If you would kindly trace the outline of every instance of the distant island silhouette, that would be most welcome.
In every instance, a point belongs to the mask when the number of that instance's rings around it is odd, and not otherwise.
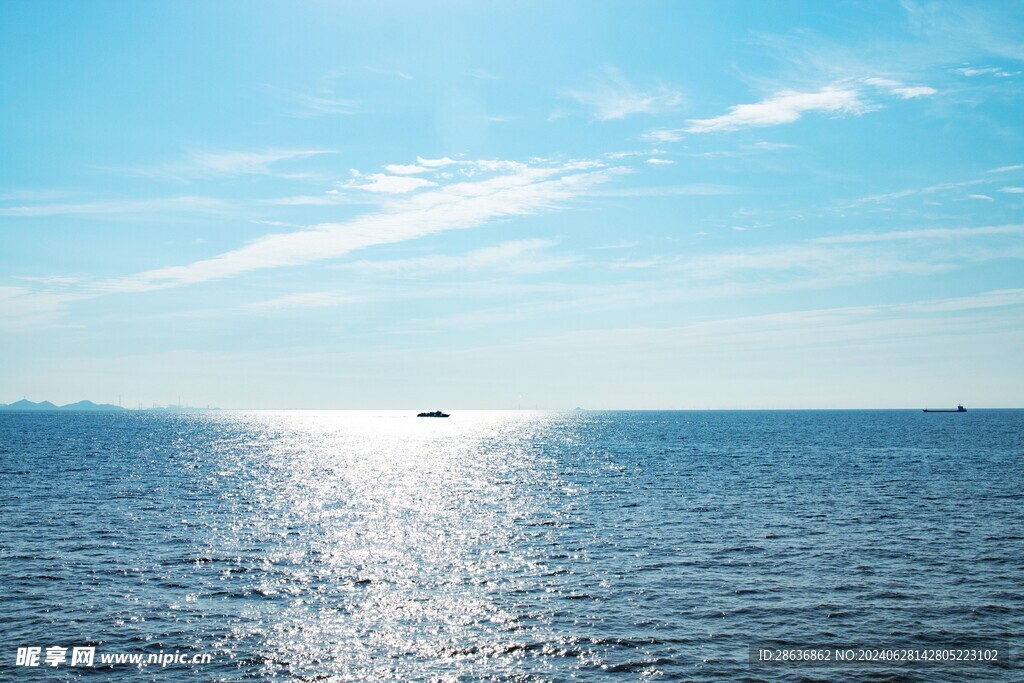
[[[112,404],[98,404],[89,400],[84,400],[60,406],[56,405],[50,401],[34,402],[23,399],[10,404],[0,404],[0,410],[21,411],[125,411],[124,407]]]

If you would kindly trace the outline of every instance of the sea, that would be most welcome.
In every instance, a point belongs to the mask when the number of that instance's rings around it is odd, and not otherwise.
[[[845,411],[540,412],[453,411],[449,419],[416,418],[415,411],[0,413],[0,680],[137,681],[1024,681],[1024,410],[971,410],[961,413]]]

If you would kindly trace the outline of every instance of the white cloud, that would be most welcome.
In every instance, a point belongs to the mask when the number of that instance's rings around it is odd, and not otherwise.
[[[486,269],[520,273],[531,272],[544,272],[568,266],[576,261],[571,257],[545,257],[541,252],[557,244],[555,240],[537,239],[504,242],[496,246],[479,249],[460,255],[436,255],[406,259],[371,261],[357,261],[343,266],[347,269],[390,274],[416,275],[426,272],[439,272]]]
[[[527,165],[520,162],[504,160],[480,160],[472,163],[474,166],[485,171],[498,172],[520,172],[527,169]]]
[[[972,324],[951,324],[949,317],[935,314],[953,314],[1024,305],[1024,290],[1003,290],[962,297],[900,304],[869,305],[803,310],[699,321],[679,326],[588,329],[578,330],[536,341],[543,344],[554,344],[576,349],[618,348],[641,349],[652,352],[660,348],[670,351],[685,348],[696,354],[703,354],[710,350],[721,351],[758,349],[764,352],[774,348],[784,350],[818,346],[832,353],[843,343],[853,343],[859,350],[867,343],[917,344],[919,339],[929,335],[968,334],[975,336],[981,327],[1001,330],[1003,317],[972,319]]]
[[[924,96],[928,96],[936,94],[937,90],[928,86],[907,86],[898,81],[884,78],[873,77],[865,79],[865,83],[876,86],[893,94],[898,95],[904,99],[911,99]]]
[[[439,159],[426,159],[418,156],[416,160],[418,165],[432,169],[437,168],[442,168],[451,165],[461,163],[448,157],[444,157]]]
[[[273,168],[274,164],[326,154],[333,154],[333,150],[317,149],[268,149],[256,151],[233,151],[227,150],[193,151],[182,161],[135,169],[131,172],[137,175],[181,181],[210,178],[221,176],[252,175],[271,175],[279,177],[294,177],[302,174],[278,171]]]
[[[642,137],[646,140],[654,143],[675,142],[681,140],[686,130],[681,129],[656,129],[645,132]]]
[[[62,215],[99,216],[162,213],[171,212],[214,212],[224,210],[225,204],[219,200],[205,197],[191,196],[179,196],[175,197],[154,199],[122,199],[64,203],[43,203],[0,207],[0,216],[23,216],[28,217]]]
[[[787,289],[849,282],[895,274],[927,275],[947,271],[952,267],[946,262],[934,262],[922,257],[883,253],[879,250],[850,249],[814,244],[797,244],[729,251],[695,257],[678,263],[674,267],[689,276],[701,280],[721,280],[760,273],[762,278],[775,274],[786,274],[780,282]],[[770,277],[759,282],[759,286],[773,283]],[[808,280],[806,275],[812,275],[817,280]],[[800,272],[805,274],[801,280]]]
[[[640,151],[636,150],[630,151],[623,151],[608,153],[605,156],[611,159],[619,160],[631,157],[662,154],[666,151],[659,149],[650,149],[652,150]]]
[[[301,159],[324,154],[331,154],[332,150],[315,149],[289,150],[272,149],[258,152],[228,151],[217,151],[195,152],[190,155],[190,160],[194,166],[212,173],[226,175],[255,174],[269,173],[271,164],[287,160]]]
[[[776,151],[788,149],[794,149],[798,146],[792,144],[761,141],[759,142],[744,146],[743,149],[755,151]]]
[[[981,67],[977,68],[965,67],[966,68],[955,69],[954,71],[966,77],[972,77],[980,75],[991,75],[1000,78],[1006,78],[1018,75],[1021,72],[1009,72],[997,67]]]
[[[992,197],[987,195],[981,194],[968,194],[968,199],[980,200],[993,201]]]
[[[266,313],[275,313],[298,309],[326,308],[359,302],[359,298],[335,292],[308,292],[282,296],[245,305],[245,309],[255,312]]]
[[[1024,232],[1024,225],[974,227],[828,236],[799,243],[754,247],[676,258],[660,257],[646,266],[683,279],[666,288],[697,297],[726,296],[840,286],[898,275],[925,276],[952,271],[973,263],[980,263],[997,259],[1024,259],[1024,246],[1016,236]]]
[[[1013,171],[1017,170],[1024,169],[1024,164],[1014,164],[991,169],[986,172],[989,173],[1000,173]]]
[[[685,132],[700,133],[734,130],[744,128],[769,126],[789,123],[799,120],[804,113],[817,111],[835,114],[851,114],[858,115],[869,111],[873,108],[861,100],[858,91],[854,89],[828,86],[816,92],[782,91],[767,99],[753,104],[742,104],[731,107],[727,114],[708,119],[691,120]]]
[[[480,68],[476,68],[471,71],[470,74],[473,78],[486,81],[491,80],[497,80],[498,76],[484,69]]]
[[[992,182],[985,179],[970,179],[968,180],[935,184],[924,188],[909,188],[893,192],[871,195],[859,198],[846,202],[843,206],[851,208],[869,204],[878,204],[913,196],[926,195],[951,191]]]
[[[908,87],[896,88],[892,91],[905,99],[910,99],[923,96],[928,96],[936,94],[937,90],[928,86],[910,86]]]
[[[457,183],[390,202],[382,211],[362,215],[345,222],[321,224],[304,230],[269,235],[237,249],[185,265],[161,268],[92,284],[92,291],[145,291],[228,278],[263,269],[300,265],[339,257],[359,249],[411,240],[446,231],[477,227],[491,220],[559,209],[568,201],[590,191],[592,187],[608,180],[622,169],[580,170],[584,162],[572,162],[559,166],[532,167],[478,181]]]
[[[648,158],[645,163],[652,165],[672,165],[675,163],[674,161],[660,158]]]
[[[909,304],[895,305],[896,310],[911,312],[948,312],[1024,305],[1024,289],[1010,289],[1008,290],[995,290],[975,295],[928,301]]]
[[[265,204],[285,206],[321,206],[367,204],[372,204],[377,202],[363,197],[356,197],[338,190],[328,190],[322,195],[300,195],[267,199],[260,202]]]
[[[1024,194],[1024,187],[1017,187],[1006,187],[1000,188],[999,192],[1014,194]]]
[[[863,82],[890,90],[894,88],[902,86],[901,82],[890,79],[877,77],[865,78]]]
[[[415,164],[411,165],[390,164],[383,167],[391,174],[400,175],[413,175],[427,172],[428,169],[424,166]]]
[[[589,88],[567,91],[565,95],[593,109],[595,118],[601,121],[620,119],[636,114],[656,114],[671,110],[682,102],[681,93],[662,84],[646,89],[639,88],[630,83],[618,69],[608,67],[603,70],[601,74]]]
[[[359,111],[361,107],[361,101],[337,97],[332,94],[323,94],[315,95],[303,93],[290,93],[290,97],[300,108],[293,115],[299,118],[310,118],[328,115],[351,115]]]
[[[643,197],[666,196],[709,196],[738,194],[741,190],[738,186],[704,183],[696,183],[687,185],[671,186],[647,186],[594,191],[595,196],[615,197]]]
[[[1000,69],[993,67],[981,67],[977,68],[967,67],[966,67],[953,70],[964,76],[971,77],[979,75],[994,74],[1000,71]]]
[[[1006,225],[1002,226],[988,226],[969,228],[938,228],[902,231],[894,231],[882,233],[854,233],[817,238],[811,241],[816,243],[827,244],[852,243],[864,243],[915,240],[924,240],[931,241],[944,239],[1024,233],[1024,225]]]
[[[64,307],[66,303],[80,297],[50,292],[38,292],[22,287],[0,286],[0,330],[7,332],[16,332],[49,328],[57,326],[64,314]]]
[[[33,282],[48,286],[61,286],[74,285],[79,283],[83,280],[79,277],[61,276],[11,276],[15,279],[28,282]]]
[[[371,73],[397,77],[402,80],[412,80],[415,78],[410,74],[400,70],[395,70],[372,67],[364,67],[367,72]]]
[[[421,178],[405,176],[395,176],[378,173],[362,176],[346,184],[347,187],[378,193],[403,194],[428,187],[435,187],[437,183]]]

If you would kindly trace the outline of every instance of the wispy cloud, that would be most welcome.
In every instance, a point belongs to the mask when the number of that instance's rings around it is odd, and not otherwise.
[[[607,67],[593,81],[589,87],[566,91],[567,96],[592,109],[596,119],[602,121],[620,119],[637,114],[656,114],[669,111],[681,104],[682,96],[680,92],[663,84],[659,84],[648,88],[640,88],[629,82],[618,68]]]
[[[1000,192],[1012,194],[1024,194],[1024,187],[1011,186],[1007,187],[1000,188]]]
[[[460,163],[459,161],[446,157],[435,159],[429,159],[417,156],[416,161],[419,166],[425,167],[433,169],[446,167],[451,165]]]
[[[876,233],[853,233],[816,238],[813,242],[823,244],[842,244],[865,243],[916,240],[932,241],[942,239],[967,238],[994,235],[1003,235],[1024,233],[1024,225],[1003,225],[1001,226],[987,226],[968,228],[937,228]]]
[[[671,160],[660,158],[654,157],[647,159],[645,163],[652,165],[673,165],[675,162]]]
[[[320,149],[268,149],[255,151],[224,150],[196,151],[189,153],[186,159],[182,161],[135,169],[131,172],[140,175],[175,180],[205,179],[221,176],[256,175],[271,175],[279,177],[301,176],[302,174],[274,169],[275,164],[334,153],[330,150]]]
[[[771,126],[795,122],[808,112],[821,112],[836,115],[852,114],[857,115],[870,111],[873,107],[861,100],[859,92],[855,89],[829,86],[813,92],[782,91],[758,103],[734,105],[727,114],[712,118],[692,120],[684,130],[691,133],[703,133],[734,130],[743,128]]]
[[[846,78],[814,91],[782,90],[769,97],[758,102],[731,106],[726,114],[706,119],[691,119],[685,127],[650,130],[644,134],[645,139],[655,143],[679,141],[686,134],[699,134],[765,127],[794,123],[809,113],[822,113],[834,116],[859,115],[880,109],[880,105],[867,101],[862,92],[865,83],[888,94],[895,95],[903,99],[911,99],[937,94],[937,90],[929,86],[918,85],[910,86],[889,78],[873,77],[864,79]]]
[[[911,99],[919,97],[934,95],[939,91],[929,86],[908,86],[898,81],[886,78],[873,77],[865,79],[865,83],[875,86],[905,99]]]
[[[948,56],[953,52],[976,58],[980,55],[1008,58],[1014,60],[1024,60],[1024,47],[1020,39],[1020,20],[1024,15],[1016,3],[985,3],[919,2],[912,0],[903,0],[902,5],[918,32],[943,45]],[[974,76],[992,72],[987,71],[990,65],[980,68],[968,67],[965,76]]]
[[[227,278],[263,269],[300,265],[339,257],[359,249],[411,240],[446,231],[476,227],[494,219],[556,210],[622,170],[613,168],[594,170],[594,165],[586,162],[570,162],[557,166],[535,166],[477,181],[455,183],[392,202],[378,212],[366,214],[345,222],[321,224],[305,230],[268,235],[240,248],[185,265],[157,269],[95,283],[92,288],[97,291],[145,291]]]
[[[480,80],[488,81],[493,80],[497,80],[498,76],[484,69],[480,68],[476,68],[471,71],[470,74],[473,78]]]
[[[26,204],[0,207],[0,216],[11,216],[34,217],[65,215],[94,216],[127,215],[135,215],[159,213],[187,213],[194,212],[205,213],[222,211],[227,206],[223,201],[207,197],[193,196],[180,196],[176,197],[151,199],[113,199],[79,202]]]
[[[416,164],[408,164],[404,165],[400,164],[390,164],[384,166],[385,170],[394,175],[412,175],[424,173],[429,170],[427,167]]]
[[[292,294],[281,296],[266,300],[246,304],[243,309],[258,313],[279,313],[299,309],[329,308],[359,302],[359,298],[341,293],[325,291]]]
[[[364,67],[365,71],[370,73],[396,77],[402,80],[414,80],[413,76],[405,71],[379,68],[375,67]]]
[[[342,266],[347,269],[376,273],[397,274],[404,276],[416,276],[426,273],[431,273],[483,269],[521,274],[545,272],[566,267],[576,262],[576,258],[569,256],[555,256],[543,255],[544,251],[557,244],[556,240],[538,239],[503,242],[496,246],[479,249],[460,255],[436,255],[404,259],[369,261],[358,261]]]
[[[65,312],[66,303],[81,297],[59,293],[34,291],[24,287],[0,286],[0,331],[9,332],[19,332],[56,327],[60,324]]]
[[[813,283],[817,286],[825,283],[838,284],[897,274],[927,275],[948,271],[952,266],[946,261],[938,261],[918,255],[890,254],[878,250],[846,249],[818,244],[796,244],[729,251],[700,256],[684,260],[674,265],[674,269],[700,280],[717,280],[775,273],[783,278],[779,281],[784,287],[802,288]],[[816,276],[814,281],[805,281],[807,274]]]
[[[311,118],[330,115],[351,115],[357,113],[361,107],[361,101],[353,99],[338,97],[330,93],[314,94],[295,92],[288,92],[288,96],[297,107],[293,114],[296,118]]]
[[[834,235],[793,243],[742,248],[689,256],[658,256],[613,264],[612,268],[645,271],[660,274],[663,290],[676,298],[736,297],[842,286],[900,275],[927,276],[949,272],[974,264],[1000,259],[1024,259],[1024,245],[1018,237],[1024,233],[1024,226],[1009,225],[968,228],[931,229]]]
[[[353,194],[336,189],[332,189],[317,195],[297,195],[260,200],[262,204],[285,206],[333,206],[344,205],[375,204],[377,200],[365,196],[354,196]]]
[[[1002,70],[997,67],[986,66],[984,67],[965,67],[954,69],[955,72],[967,77],[973,77],[981,75],[994,75],[999,74]]]
[[[1019,306],[1024,305],[1024,289],[1008,289],[1006,290],[995,290],[974,295],[902,304],[892,305],[893,310],[900,312],[948,312]]]
[[[781,143],[764,141],[760,141],[743,147],[744,150],[753,151],[758,151],[767,152],[791,149],[796,149],[797,145],[785,143]]]
[[[846,208],[854,208],[865,205],[880,204],[915,196],[942,193],[957,192],[968,187],[987,184],[994,181],[984,178],[975,178],[959,181],[939,183],[922,188],[907,188],[891,192],[865,196],[845,202],[841,205]]]
[[[422,178],[405,175],[390,175],[379,173],[365,175],[355,172],[355,177],[344,186],[346,187],[375,193],[396,194],[404,194],[425,188],[438,186],[435,182]]]
[[[731,195],[740,193],[742,189],[736,186],[731,185],[704,183],[695,183],[686,185],[670,186],[652,186],[630,187],[593,191],[593,195],[608,197],[644,197],[667,196],[702,196]]]
[[[772,349],[789,350],[796,348],[818,347],[834,351],[840,343],[852,343],[862,350],[865,343],[888,343],[917,344],[922,337],[935,338],[953,333],[975,334],[983,327],[992,332],[1002,332],[1006,325],[1001,314],[978,320],[976,312],[1000,308],[1024,306],[1024,289],[985,292],[963,297],[923,301],[906,304],[885,304],[802,310],[699,321],[676,326],[577,330],[552,337],[537,339],[538,344],[566,346],[576,349],[618,348],[643,349],[650,352],[660,348],[671,352],[685,347],[693,353],[756,348],[764,352]],[[960,324],[949,315],[974,314],[971,325]]]

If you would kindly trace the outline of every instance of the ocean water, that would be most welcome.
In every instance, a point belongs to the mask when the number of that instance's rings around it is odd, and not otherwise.
[[[1024,680],[1024,525],[1024,411],[973,410],[965,414],[924,414],[918,411],[685,412],[455,412],[449,420],[419,419],[402,412],[282,412],[174,414],[0,413],[0,677],[5,680],[506,681],[702,680],[715,681],[881,680],[890,681]],[[969,641],[1009,648],[1010,661],[995,665],[874,664],[831,668],[750,664],[749,647],[928,647]],[[95,647],[95,666],[18,666],[17,648]],[[209,664],[100,664],[100,654],[209,654]]]

